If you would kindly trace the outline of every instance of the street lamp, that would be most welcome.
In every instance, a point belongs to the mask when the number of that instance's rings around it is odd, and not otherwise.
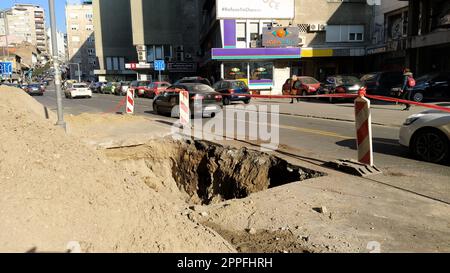
[[[82,83],[81,82],[81,77],[80,64],[78,63],[68,63],[69,67],[71,65],[77,65],[78,69],[78,82]]]

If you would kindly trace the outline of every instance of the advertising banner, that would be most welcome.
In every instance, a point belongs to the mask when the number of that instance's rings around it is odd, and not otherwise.
[[[270,28],[263,28],[263,47],[270,48],[299,47],[299,29],[295,27],[272,27]]]
[[[293,19],[295,15],[295,0],[244,0],[246,1],[238,0],[217,0],[217,18],[220,19]]]

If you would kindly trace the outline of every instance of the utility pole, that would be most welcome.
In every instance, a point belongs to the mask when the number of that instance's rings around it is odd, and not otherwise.
[[[57,106],[57,113],[58,119],[56,125],[61,127],[66,131],[66,124],[64,120],[63,108],[62,104],[61,83],[61,75],[58,58],[57,37],[56,26],[55,7],[54,0],[49,0],[49,7],[51,26],[52,50],[54,70],[54,75],[56,92]]]

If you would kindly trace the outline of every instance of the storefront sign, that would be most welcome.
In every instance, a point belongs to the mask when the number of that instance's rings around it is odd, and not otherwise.
[[[263,47],[272,48],[298,47],[300,42],[299,35],[299,29],[294,27],[285,27],[287,28],[279,27],[272,27],[268,28],[263,28]]]
[[[246,1],[238,0],[217,0],[217,18],[220,19],[293,19],[295,14],[295,0],[244,0]]]
[[[232,49],[212,48],[212,60],[256,60],[279,59],[301,59],[301,48],[240,48]]]
[[[169,72],[196,72],[197,68],[197,64],[192,62],[169,62],[168,64],[168,68]]]

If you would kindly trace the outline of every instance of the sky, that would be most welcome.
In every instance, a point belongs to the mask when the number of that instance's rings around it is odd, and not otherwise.
[[[38,5],[44,8],[46,13],[46,23],[48,28],[50,25],[50,20],[48,6],[48,0],[0,0],[0,11],[11,7],[15,4],[29,4]],[[62,32],[66,32],[65,19],[65,6],[66,0],[55,0],[55,11],[57,22],[57,26],[58,30]]]

